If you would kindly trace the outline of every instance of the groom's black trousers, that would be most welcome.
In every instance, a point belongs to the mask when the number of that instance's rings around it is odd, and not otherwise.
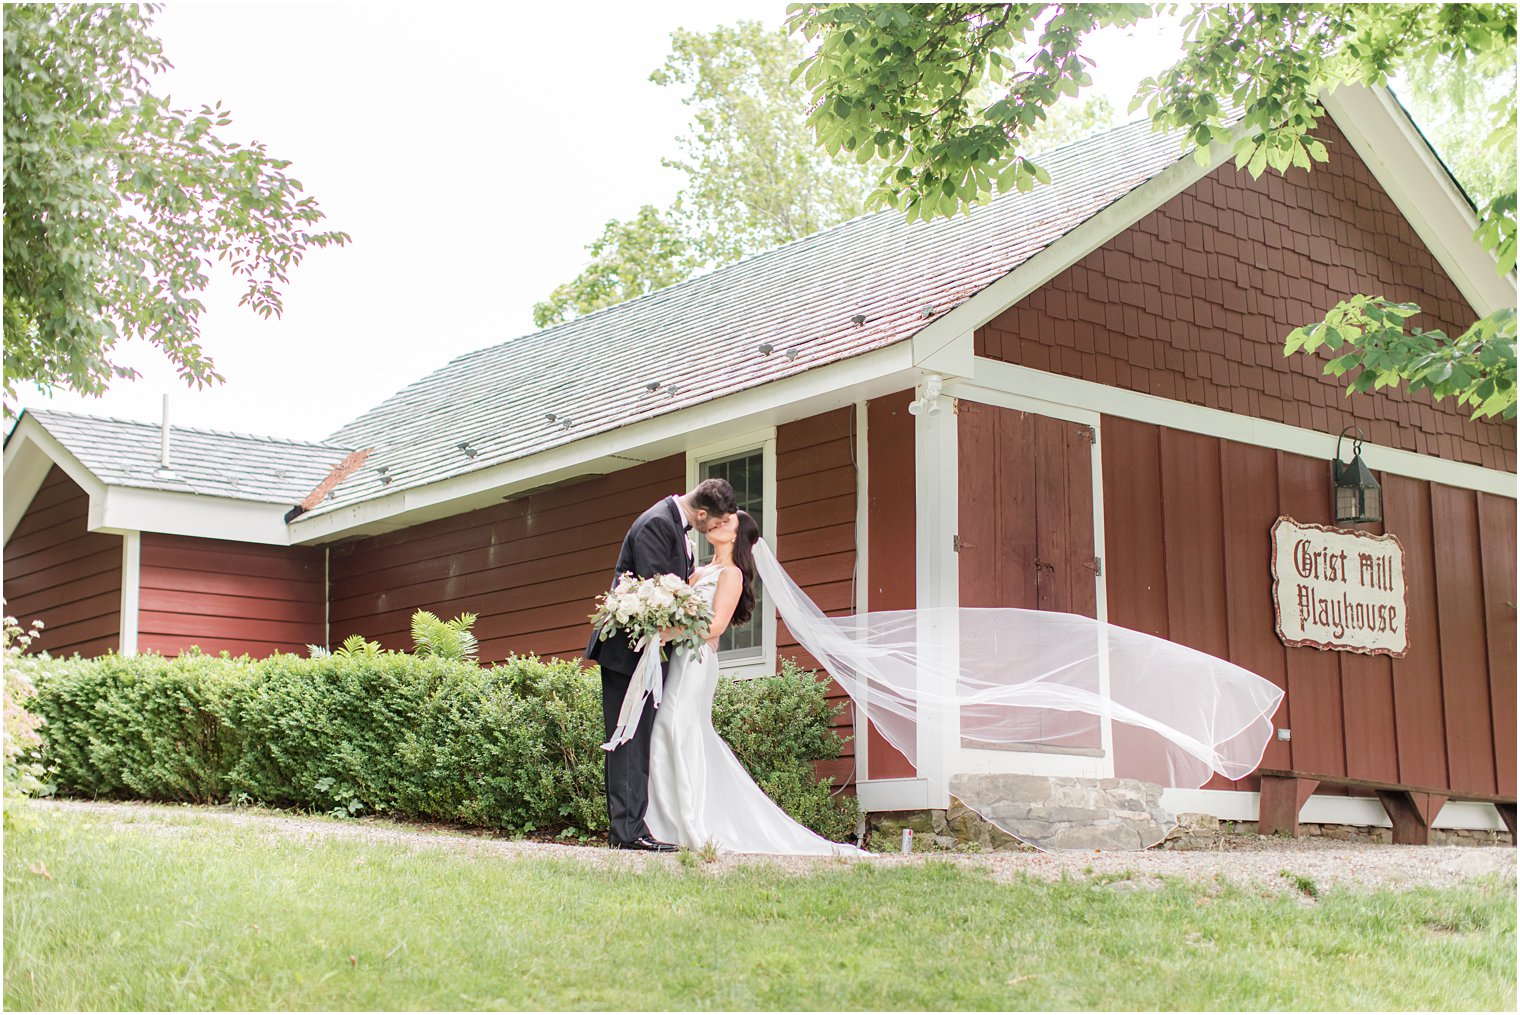
[[[645,819],[648,807],[649,764],[651,736],[656,711],[652,699],[647,699],[638,726],[632,739],[608,753],[605,768],[605,783],[609,821],[609,842],[628,843],[650,834]],[[614,671],[603,667],[601,671],[605,740],[612,737],[632,674]]]

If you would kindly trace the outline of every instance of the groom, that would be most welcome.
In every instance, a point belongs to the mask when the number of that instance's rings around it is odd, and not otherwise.
[[[668,573],[687,579],[694,569],[694,531],[705,533],[737,510],[733,489],[725,479],[707,479],[685,494],[668,497],[646,510],[631,526],[622,544],[612,583],[629,571],[641,579]],[[648,699],[632,739],[607,753],[605,778],[610,828],[609,845],[613,848],[666,852],[675,851],[678,847],[653,839],[645,822],[648,805],[650,737],[654,705]],[[615,633],[603,641],[593,634],[584,658],[598,663],[601,669],[603,710],[606,738],[610,740],[617,727],[619,713],[639,657],[626,634]]]

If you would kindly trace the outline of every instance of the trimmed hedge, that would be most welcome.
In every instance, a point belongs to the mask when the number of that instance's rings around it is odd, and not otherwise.
[[[193,651],[174,658],[152,654],[48,661],[31,708],[44,719],[42,758],[61,794],[205,803],[248,802],[350,815],[368,813],[459,823],[514,832],[585,834],[606,831],[599,675],[570,661],[519,657],[494,666],[393,652],[314,658],[280,654],[261,660],[207,656]],[[743,682],[725,678],[715,694],[714,725],[759,784],[795,819],[836,840],[852,834],[859,815],[854,797],[833,796],[829,780],[816,781],[811,761],[837,757],[843,741],[828,726],[840,707],[829,704],[815,675],[787,664],[782,674]]]

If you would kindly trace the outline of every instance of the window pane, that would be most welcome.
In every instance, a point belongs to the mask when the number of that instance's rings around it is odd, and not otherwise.
[[[763,451],[757,450],[699,463],[698,479],[723,478],[733,487],[738,508],[750,514],[760,528],[762,538],[766,536],[763,496]],[[762,589],[755,587],[756,601],[750,620],[746,624],[730,626],[719,639],[720,658],[748,657],[763,653],[761,617]],[[698,563],[709,563],[713,555],[711,544],[703,537],[698,536]]]

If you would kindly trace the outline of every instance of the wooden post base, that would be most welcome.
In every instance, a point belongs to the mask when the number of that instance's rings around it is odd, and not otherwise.
[[[1429,845],[1430,826],[1446,801],[1446,797],[1434,794],[1399,791],[1377,790],[1377,795],[1393,823],[1393,840],[1395,844]]]
[[[1299,813],[1304,803],[1320,783],[1316,780],[1263,774],[1261,778],[1259,805],[1258,832],[1262,835],[1284,834],[1294,837],[1299,836]]]

